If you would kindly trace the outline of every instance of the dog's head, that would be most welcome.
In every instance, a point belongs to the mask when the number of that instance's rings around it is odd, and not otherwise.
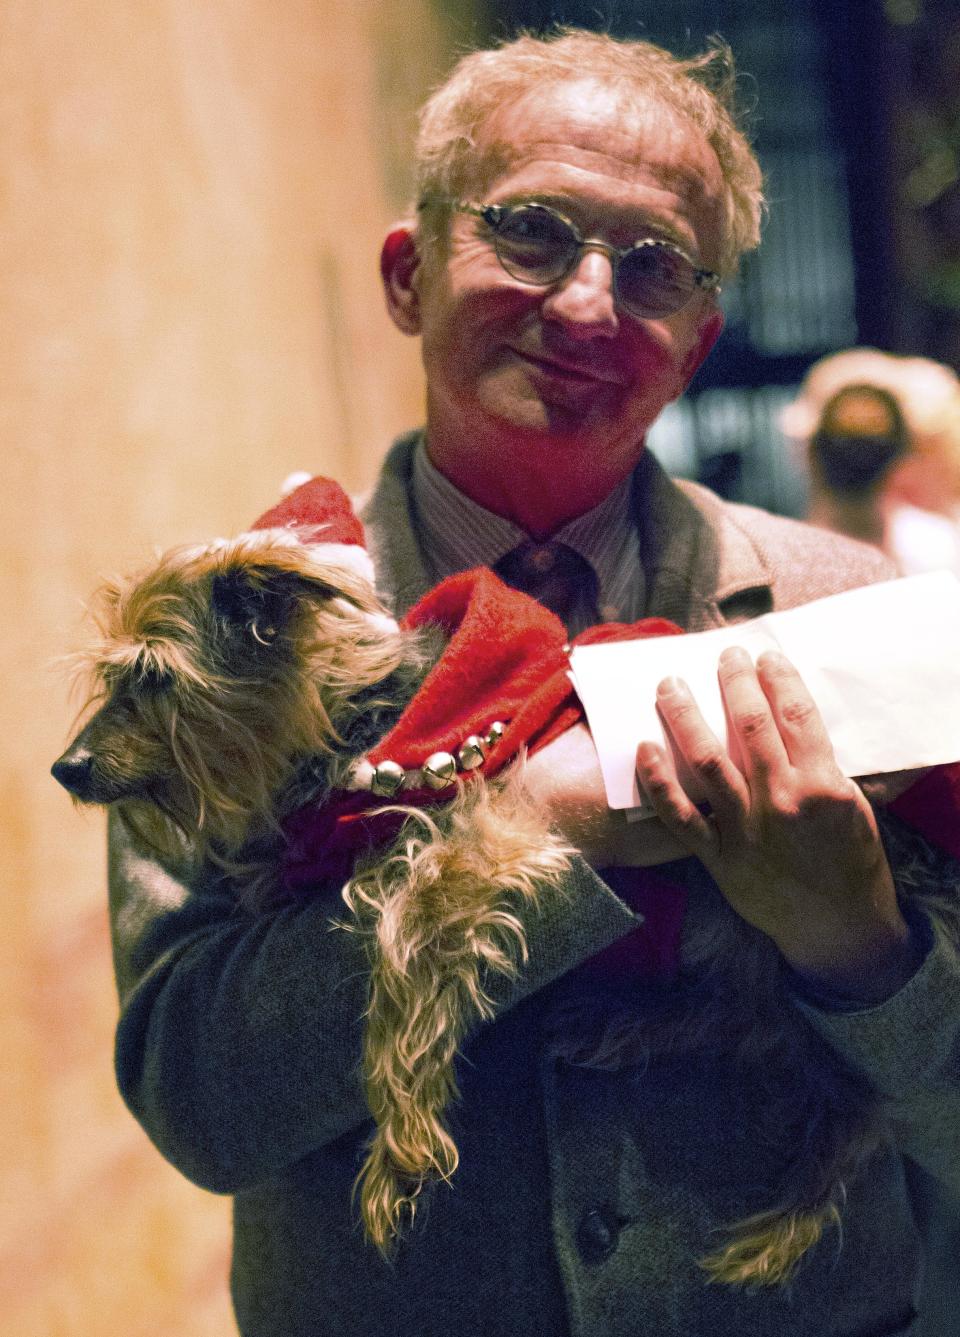
[[[159,813],[189,838],[236,848],[258,828],[273,822],[277,797],[305,759],[329,758],[332,767],[355,746],[358,717],[375,707],[378,686],[387,682],[409,654],[409,642],[380,604],[367,578],[331,559],[329,551],[298,542],[291,531],[265,530],[203,547],[173,549],[148,570],[126,581],[107,583],[99,592],[95,612],[101,636],[82,658],[93,681],[90,718],[52,768],[54,776],[82,803],[116,804],[163,848],[155,818]]]

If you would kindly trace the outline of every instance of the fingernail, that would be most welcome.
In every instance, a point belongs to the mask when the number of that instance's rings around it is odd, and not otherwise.
[[[670,676],[661,681],[657,686],[657,697],[678,696],[684,694],[687,689],[685,683],[680,677]]]
[[[729,646],[722,651],[719,658],[720,665],[734,667],[743,667],[751,665],[752,661],[750,656],[744,648],[740,646]]]
[[[787,659],[780,651],[774,650],[767,650],[757,659],[758,667],[765,667],[778,668],[782,667],[788,663]]]

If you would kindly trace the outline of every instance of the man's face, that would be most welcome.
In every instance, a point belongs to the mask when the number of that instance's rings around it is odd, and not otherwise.
[[[436,465],[461,487],[489,505],[489,495],[479,497],[476,479],[569,474],[572,484],[588,473],[607,490],[634,466],[646,432],[667,403],[678,397],[714,340],[722,322],[712,297],[698,291],[682,311],[660,319],[638,319],[614,304],[611,259],[601,252],[584,251],[571,275],[547,288],[530,287],[504,273],[484,222],[468,215],[454,214],[447,247],[424,247],[412,284],[427,380],[429,449]],[[723,218],[721,169],[713,152],[696,129],[657,103],[628,114],[603,87],[585,83],[561,87],[505,107],[482,131],[478,149],[506,147],[506,168],[470,203],[511,204],[532,200],[553,206],[573,221],[582,235],[622,247],[653,236],[678,243],[698,267],[717,268]]]

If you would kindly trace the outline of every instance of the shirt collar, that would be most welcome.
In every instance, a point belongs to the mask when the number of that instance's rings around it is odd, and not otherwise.
[[[434,584],[454,573],[481,565],[492,566],[501,556],[529,537],[519,526],[472,501],[432,465],[422,436],[414,450],[412,477],[412,498],[416,523],[429,575]],[[601,616],[604,620],[633,621],[643,615],[644,587],[638,536],[633,512],[631,477],[627,477],[594,508],[568,522],[551,537],[576,550],[595,570],[599,583]]]

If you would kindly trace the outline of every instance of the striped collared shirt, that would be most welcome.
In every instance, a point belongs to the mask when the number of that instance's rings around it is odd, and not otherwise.
[[[454,573],[482,565],[493,566],[501,557],[529,536],[512,522],[493,513],[469,499],[432,465],[421,437],[413,454],[412,497],[418,534],[431,583],[436,583]],[[632,622],[644,616],[645,591],[638,536],[631,506],[631,476],[626,477],[601,503],[566,524],[551,537],[573,548],[593,567],[599,582],[599,614],[602,621]],[[572,635],[584,627],[570,626]]]

